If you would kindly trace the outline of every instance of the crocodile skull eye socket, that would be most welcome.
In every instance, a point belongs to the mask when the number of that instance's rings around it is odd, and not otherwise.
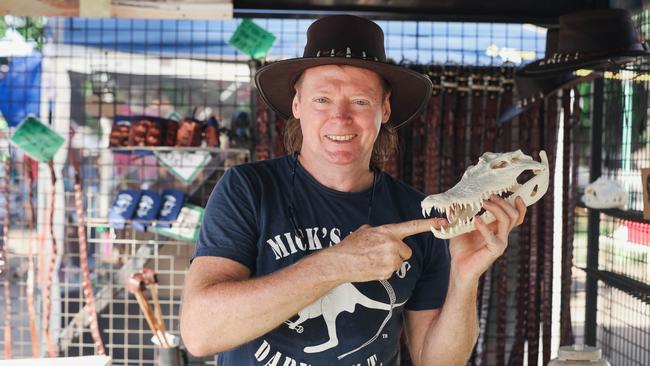
[[[507,167],[510,164],[506,161],[500,161],[493,163],[491,166],[492,169],[499,169]]]

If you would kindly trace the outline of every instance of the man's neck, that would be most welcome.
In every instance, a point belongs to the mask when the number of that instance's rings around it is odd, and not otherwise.
[[[367,165],[352,165],[320,164],[312,160],[303,157],[299,154],[299,161],[303,168],[320,183],[329,188],[342,192],[359,192],[367,189],[371,187],[373,183],[374,175]]]

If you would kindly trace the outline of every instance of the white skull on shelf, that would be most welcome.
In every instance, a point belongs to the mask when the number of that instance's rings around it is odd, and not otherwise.
[[[608,209],[615,208],[624,209],[627,201],[627,194],[618,182],[601,176],[597,180],[586,186],[582,199],[587,207],[595,209]]]
[[[492,194],[505,196],[509,202],[513,203],[517,196],[521,196],[525,204],[529,206],[541,199],[548,189],[549,179],[548,159],[544,150],[540,151],[541,162],[537,162],[530,156],[524,154],[521,150],[507,153],[496,153],[486,152],[479,159],[477,165],[468,167],[461,179],[456,185],[444,193],[436,194],[426,197],[421,203],[423,216],[428,217],[434,207],[439,213],[445,213],[450,227],[439,230],[432,228],[434,235],[439,238],[448,239],[475,230],[474,223],[474,218],[479,215],[485,223],[492,223],[495,219],[492,214],[482,209],[483,202],[489,199]],[[524,184],[519,184],[517,178],[527,171],[531,176]]]

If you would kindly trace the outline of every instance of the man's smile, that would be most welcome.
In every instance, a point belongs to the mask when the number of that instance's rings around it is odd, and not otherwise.
[[[349,134],[351,135],[325,135],[325,137],[332,141],[341,142],[349,141],[356,137],[358,135],[354,134]]]

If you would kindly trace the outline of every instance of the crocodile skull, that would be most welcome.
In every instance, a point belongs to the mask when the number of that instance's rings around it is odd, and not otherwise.
[[[521,196],[525,204],[529,206],[538,201],[547,192],[549,181],[549,174],[548,161],[545,151],[540,151],[541,162],[537,162],[530,156],[524,154],[521,150],[507,153],[496,153],[486,152],[480,157],[477,165],[468,167],[461,179],[457,184],[446,192],[429,196],[424,199],[421,204],[423,216],[428,217],[434,208],[441,213],[445,213],[449,224],[447,228],[436,229],[432,227],[432,231],[437,238],[448,239],[475,230],[474,219],[478,215],[487,225],[496,219],[492,214],[482,209],[482,204],[494,194],[504,197],[512,204],[517,196]],[[527,177],[531,177],[524,182],[518,182]]]
[[[599,209],[619,208],[624,210],[627,199],[627,194],[623,189],[616,181],[602,177],[599,177],[597,180],[586,186],[584,194],[582,198],[586,206],[590,208]]]

